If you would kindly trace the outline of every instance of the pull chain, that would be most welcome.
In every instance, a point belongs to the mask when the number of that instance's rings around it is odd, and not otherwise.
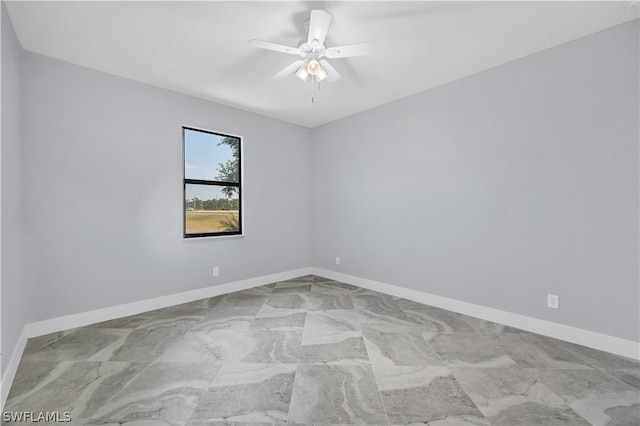
[[[316,84],[315,77],[314,75],[311,75],[311,103],[314,103],[314,88]],[[321,87],[320,85],[320,81],[317,81],[317,90],[319,91]]]

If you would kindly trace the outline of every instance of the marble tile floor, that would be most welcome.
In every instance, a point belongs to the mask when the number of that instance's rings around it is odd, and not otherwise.
[[[308,276],[53,334],[28,339],[4,412],[69,412],[74,425],[166,425],[199,426],[222,424],[360,424],[383,425],[421,424],[438,425],[640,425],[640,362],[315,276]]]

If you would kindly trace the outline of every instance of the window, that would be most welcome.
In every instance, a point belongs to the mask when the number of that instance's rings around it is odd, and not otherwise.
[[[184,177],[184,184],[183,229],[185,238],[203,237],[242,234],[241,183],[241,137],[191,128],[183,127]]]

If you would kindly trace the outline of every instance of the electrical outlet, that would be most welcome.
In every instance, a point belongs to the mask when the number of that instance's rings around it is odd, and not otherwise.
[[[213,276],[218,276],[219,274],[219,267],[215,266],[217,267],[213,267],[213,271],[212,272]]]
[[[336,265],[340,265],[341,264],[341,260],[340,257],[336,257],[335,260]]]
[[[559,308],[559,296],[551,294],[548,294],[547,299],[547,307],[557,309]]]

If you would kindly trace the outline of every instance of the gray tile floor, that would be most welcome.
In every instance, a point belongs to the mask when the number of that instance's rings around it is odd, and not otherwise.
[[[223,423],[360,424],[390,425],[416,423],[435,425],[640,425],[640,366],[638,362],[425,305],[314,276],[309,276],[36,338],[29,339],[6,405],[5,412],[71,412],[72,424],[206,425]]]

